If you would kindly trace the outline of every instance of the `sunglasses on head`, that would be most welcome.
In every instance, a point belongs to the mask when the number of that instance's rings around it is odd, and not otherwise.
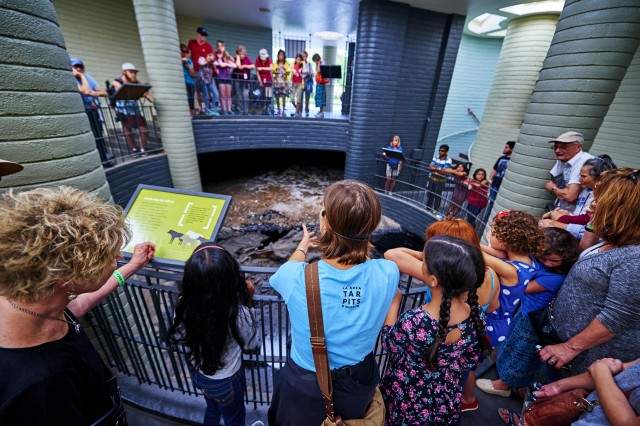
[[[636,169],[628,175],[626,177],[632,181],[635,187],[638,181],[638,177],[640,173],[640,170]]]

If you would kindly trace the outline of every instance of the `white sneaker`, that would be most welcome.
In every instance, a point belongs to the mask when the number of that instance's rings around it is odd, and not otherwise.
[[[315,117],[318,118],[324,118],[324,112],[320,112],[316,114]]]

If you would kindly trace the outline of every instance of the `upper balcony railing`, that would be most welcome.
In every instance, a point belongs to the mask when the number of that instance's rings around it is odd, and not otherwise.
[[[194,93],[195,119],[252,116],[329,118],[338,119],[348,119],[341,112],[342,105],[343,85],[332,81],[325,85],[319,85],[314,81],[310,93],[305,83],[294,83],[290,81],[283,83],[272,82],[261,85],[255,76],[248,80],[217,80],[215,85],[202,90],[200,94]],[[324,99],[324,117],[316,117],[319,112],[321,99]],[[225,90],[230,90],[230,96],[225,95]],[[299,114],[296,105],[300,103]],[[221,84],[229,86],[221,88]]]
[[[467,179],[462,179],[449,174],[443,174],[432,172],[429,168],[429,163],[413,160],[404,161],[391,189],[391,182],[387,177],[387,162],[380,154],[376,161],[376,170],[370,183],[374,188],[393,196],[399,197],[429,211],[437,218],[442,218],[449,215],[465,219],[474,226],[479,235],[484,231],[492,205],[489,194],[489,187]]]

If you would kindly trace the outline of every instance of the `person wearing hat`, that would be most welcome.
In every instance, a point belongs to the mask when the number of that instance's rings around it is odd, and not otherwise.
[[[20,164],[6,160],[0,159],[0,181],[2,176],[6,176],[22,171],[24,167]]]
[[[147,124],[139,105],[138,100],[117,100],[115,107],[119,120],[122,124],[124,131],[125,140],[134,157],[140,155],[146,155],[145,150],[148,138],[148,131]],[[123,63],[122,68],[121,76],[113,80],[112,85],[116,91],[126,84],[142,84],[137,78],[138,70],[134,64],[130,63]],[[140,136],[140,149],[136,149],[133,133],[134,128],[138,129]],[[147,92],[142,96],[150,102],[153,102],[153,98]]]
[[[72,57],[70,60],[73,74],[77,81],[78,89],[81,95],[85,112],[87,115],[89,122],[101,160],[107,168],[112,166],[113,155],[107,151],[104,140],[103,121],[99,110],[100,104],[99,96],[107,96],[106,91],[100,87],[96,80],[92,76],[85,72],[85,67],[83,61],[78,58]]]
[[[256,70],[258,74],[258,80],[260,87],[264,89],[265,103],[265,107],[263,111],[264,114],[269,113],[271,105],[271,99],[273,95],[273,90],[272,61],[266,49],[262,48],[259,52],[259,55],[255,61]]]
[[[194,65],[194,70],[197,72],[200,68],[201,61],[200,58],[206,59],[209,54],[215,54],[214,50],[210,44],[206,41],[207,39],[208,33],[204,27],[198,27],[196,31],[196,38],[188,41],[187,45],[191,53],[191,59]],[[199,106],[200,112],[204,112],[202,105],[203,100],[202,89],[198,80],[196,78],[195,85],[197,101]]]
[[[557,159],[556,163],[550,172],[552,177],[545,185],[545,189],[553,194],[557,197],[555,206],[573,213],[581,188],[579,174],[584,162],[594,157],[589,153],[582,151],[582,147],[584,140],[583,134],[574,131],[570,131],[562,134],[555,139],[548,142],[554,144],[553,148]]]

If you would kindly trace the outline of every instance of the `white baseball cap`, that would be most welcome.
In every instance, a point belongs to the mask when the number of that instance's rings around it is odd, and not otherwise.
[[[267,50],[263,48],[264,49],[260,49],[259,54],[260,59],[264,61],[265,60],[268,58],[268,54]]]
[[[130,63],[123,63],[122,66],[122,70],[125,71],[129,70],[130,71],[138,71],[138,70],[134,64]]]

